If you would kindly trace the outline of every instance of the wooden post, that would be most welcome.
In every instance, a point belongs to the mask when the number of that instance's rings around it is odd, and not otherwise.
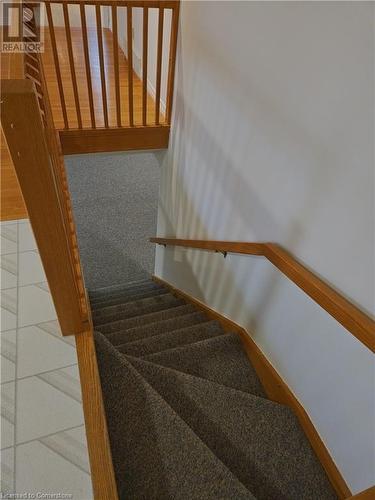
[[[2,126],[28,212],[47,278],[63,335],[71,335],[86,331],[88,327],[88,318],[82,312],[81,298],[72,259],[66,225],[56,184],[62,181],[56,177],[52,164],[52,159],[47,145],[46,138],[33,83],[29,80],[2,80],[1,100]]]

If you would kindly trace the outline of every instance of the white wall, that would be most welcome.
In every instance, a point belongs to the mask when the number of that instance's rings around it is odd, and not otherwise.
[[[191,238],[278,242],[369,314],[374,312],[374,34],[373,29],[374,3],[362,2],[183,2],[181,11],[177,77],[171,143],[163,164],[158,219],[158,235]],[[374,484],[374,357],[365,347],[263,258],[229,255],[225,260],[218,254],[160,247],[157,251],[156,274],[194,295],[246,327],[305,407],[353,492],[357,492]]]

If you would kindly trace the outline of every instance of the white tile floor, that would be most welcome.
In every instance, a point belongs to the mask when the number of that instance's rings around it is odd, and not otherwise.
[[[28,220],[0,222],[1,242],[1,316],[0,343],[1,365],[1,491],[3,495],[11,493],[49,493],[70,495],[74,500],[88,500],[93,499],[81,400],[81,393],[74,338],[63,338],[60,334],[56,315],[35,241]]]

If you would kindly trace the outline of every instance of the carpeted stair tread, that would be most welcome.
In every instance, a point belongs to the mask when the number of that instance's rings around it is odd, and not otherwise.
[[[157,353],[179,346],[190,344],[209,338],[223,334],[222,328],[219,322],[215,321],[206,321],[206,322],[169,332],[161,334],[116,346],[117,349],[124,354],[139,357],[145,356],[150,354]],[[111,339],[107,337],[110,342]]]
[[[128,360],[122,355],[99,333],[95,333],[96,347],[113,460],[120,500],[127,499],[174,499],[178,500],[195,499],[252,499],[256,499],[202,441],[140,374]]]
[[[127,297],[121,296],[119,297],[109,298],[105,300],[91,304],[92,310],[98,310],[105,307],[123,304],[134,301],[155,296],[162,295],[169,293],[165,288],[159,288],[157,289],[153,289],[145,291],[140,291],[139,293],[126,296]]]
[[[93,320],[95,325],[100,325],[104,323],[109,323],[136,316],[144,315],[145,314],[175,307],[185,304],[183,300],[177,298],[171,294],[167,294],[165,295],[143,299],[136,301],[127,303],[120,306],[111,306],[97,311],[93,311]]]
[[[242,392],[148,362],[138,358],[127,358],[135,368],[228,468],[253,494],[257,499],[326,500],[337,498],[323,470],[291,409],[266,399]]]
[[[177,316],[165,320],[161,320],[138,327],[127,329],[113,333],[107,334],[108,340],[114,345],[126,344],[127,343],[159,335],[202,323],[204,323],[209,320],[206,315],[198,312],[193,312],[193,313]]]
[[[167,288],[152,282],[125,290],[121,290],[112,292],[111,293],[103,294],[97,297],[90,297],[90,302],[95,305],[101,302],[114,299],[121,298],[126,298],[143,293],[150,291],[163,290],[168,290]]]
[[[95,299],[99,297],[107,296],[113,293],[124,292],[144,286],[147,286],[153,284],[157,284],[148,278],[147,279],[121,284],[114,285],[101,288],[97,288],[93,290],[88,290],[88,294],[91,299]]]
[[[223,334],[223,335],[211,338],[188,345],[171,349],[158,353],[145,356],[144,359],[166,367],[173,368],[177,370],[246,392],[250,392],[256,395],[264,397],[265,393],[255,371],[250,363],[242,345],[242,341],[237,334]]]
[[[196,308],[190,304],[183,304],[178,306],[161,310],[159,311],[143,314],[142,313],[136,316],[130,318],[114,321],[111,323],[101,325],[97,328],[102,333],[106,335],[118,333],[122,335],[125,330],[131,330],[129,329],[140,327],[168,319],[179,318],[196,312]]]

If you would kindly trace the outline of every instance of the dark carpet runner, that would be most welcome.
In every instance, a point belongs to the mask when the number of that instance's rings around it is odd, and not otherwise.
[[[166,288],[147,280],[89,292],[95,328],[95,341],[118,491],[121,499],[213,499],[322,500],[337,498],[322,468],[292,411],[287,407],[268,400],[237,334],[225,333],[218,322],[211,320],[193,306],[174,296]]]

